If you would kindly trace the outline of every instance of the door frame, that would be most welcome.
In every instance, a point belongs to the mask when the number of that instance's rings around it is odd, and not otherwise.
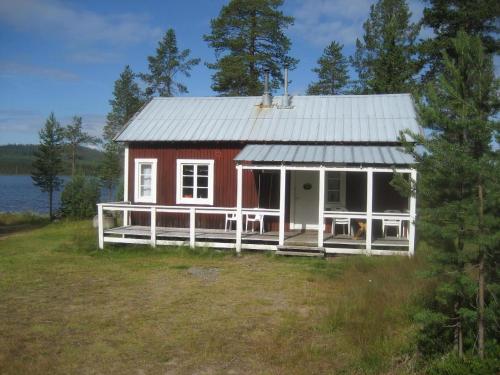
[[[296,172],[300,172],[304,171],[313,172],[318,174],[318,183],[319,181],[319,170],[297,170],[295,171],[291,171],[290,176],[290,193],[289,197],[290,211],[289,226],[291,230],[298,229],[302,229],[302,227],[298,228],[295,228],[295,222],[296,204],[295,200],[296,186]],[[318,223],[313,224],[305,230],[318,230]]]
[[[303,171],[308,171],[306,170],[297,170],[295,171],[291,171],[290,176],[290,189],[289,202],[290,208],[289,225],[290,229],[303,229],[301,228],[295,228],[295,222],[296,204],[295,200],[296,186],[296,172]],[[325,208],[340,204],[345,207],[346,201],[346,172],[340,170],[340,199],[341,201],[337,204],[329,204],[327,201],[327,180],[325,177],[325,188],[324,190],[325,196],[324,200],[325,204],[324,210]],[[310,230],[318,230],[318,224],[314,224],[310,226]],[[319,181],[319,170],[311,170],[311,172],[318,173],[318,183]],[[316,212],[319,208],[319,204],[316,210]]]

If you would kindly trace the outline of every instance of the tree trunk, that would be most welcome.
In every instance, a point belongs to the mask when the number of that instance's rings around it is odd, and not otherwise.
[[[252,57],[249,64],[249,68],[250,78],[258,80],[258,74],[255,63],[254,59],[256,52],[257,25],[257,17],[256,10],[253,10],[251,17],[250,35],[249,48],[249,53]],[[261,93],[255,92],[250,92],[246,95],[258,95]]]
[[[72,177],[74,177],[76,166],[76,147],[72,147]]]
[[[478,354],[481,359],[485,358],[484,357],[484,343],[485,339],[484,328],[484,317],[485,301],[484,292],[485,288],[484,269],[485,257],[483,247],[480,241],[479,248],[479,256],[478,279]],[[481,181],[478,186],[479,210],[479,232],[483,231],[484,219],[484,206],[483,187]]]
[[[53,217],[52,209],[53,199],[53,190],[51,187],[48,192],[49,196],[49,220],[52,221]]]
[[[462,327],[461,320],[459,320],[458,325],[458,355],[460,359],[463,359],[463,331]]]
[[[455,302],[454,307],[454,311],[455,315],[454,320],[456,320],[456,322],[454,326],[455,330],[454,331],[454,343],[455,349],[459,358],[463,358],[463,335],[462,328],[461,319],[458,313],[459,307],[459,302]]]

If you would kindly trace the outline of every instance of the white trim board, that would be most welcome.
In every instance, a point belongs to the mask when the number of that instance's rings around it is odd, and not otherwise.
[[[134,201],[142,203],[156,203],[157,197],[157,159],[147,158],[135,158],[134,161]],[[141,197],[139,193],[140,193],[140,164],[151,164],[151,197]]]
[[[206,205],[213,205],[214,195],[214,159],[176,159],[176,204],[183,204]],[[208,165],[208,191],[207,198],[198,198],[194,197],[190,198],[186,198],[182,196],[182,166],[187,164],[188,165]],[[193,174],[193,195],[195,194],[197,181],[197,175]]]

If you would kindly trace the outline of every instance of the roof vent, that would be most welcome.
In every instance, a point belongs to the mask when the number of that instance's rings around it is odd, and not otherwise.
[[[290,98],[288,94],[288,69],[285,65],[284,74],[284,93],[282,101],[282,107],[287,108],[291,107],[290,106]]]
[[[262,106],[265,107],[271,107],[272,105],[272,96],[269,89],[269,69],[265,69],[267,70],[264,70],[264,91],[262,101]]]

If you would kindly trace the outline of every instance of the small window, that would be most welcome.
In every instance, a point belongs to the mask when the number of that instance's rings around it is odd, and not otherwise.
[[[134,197],[135,202],[148,203],[156,203],[156,185],[157,163],[157,159],[135,159],[135,182]]]
[[[213,205],[213,172],[214,160],[195,160],[177,159],[177,203],[194,204],[202,204]]]
[[[345,206],[345,172],[340,172],[330,171],[326,173],[325,201],[325,207],[341,206]]]
[[[340,173],[338,172],[328,172],[327,177],[327,202],[330,203],[340,203],[341,199],[340,200],[341,186],[341,180]]]

